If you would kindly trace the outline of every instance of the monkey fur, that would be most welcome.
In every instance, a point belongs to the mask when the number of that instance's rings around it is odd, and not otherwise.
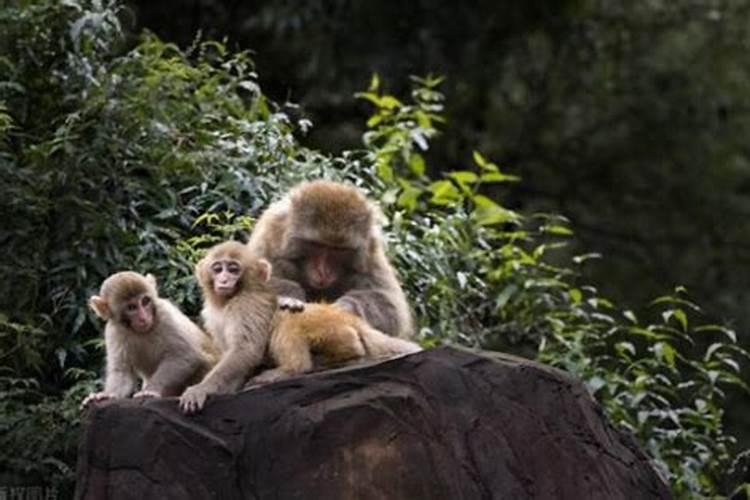
[[[137,397],[179,396],[187,386],[201,379],[215,361],[211,339],[170,301],[159,297],[155,279],[151,274],[144,276],[130,270],[113,274],[103,282],[99,294],[90,298],[89,305],[96,314],[105,321],[106,371],[104,392],[90,394],[81,405],[85,407],[94,402],[113,398]],[[142,388],[136,393],[139,377],[142,381]]]
[[[269,207],[260,217],[247,245],[255,256],[266,259],[271,263],[273,270],[272,288],[283,297],[288,296],[308,302],[324,301],[337,304],[367,321],[369,325],[392,336],[408,339],[415,333],[411,312],[395,272],[387,258],[381,228],[382,214],[378,208],[353,186],[333,181],[320,180],[298,184],[283,198]]]

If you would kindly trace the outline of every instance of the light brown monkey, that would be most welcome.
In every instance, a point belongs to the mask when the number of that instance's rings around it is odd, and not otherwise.
[[[254,255],[269,260],[273,267],[272,287],[282,297],[290,296],[301,300],[333,302],[364,319],[375,328],[390,335],[409,339],[414,333],[413,320],[404,294],[394,271],[386,256],[380,225],[382,215],[378,208],[353,186],[331,181],[320,180],[300,184],[291,190],[284,198],[270,206],[260,217],[248,243]]]
[[[251,385],[271,382],[309,371],[316,367],[329,367],[343,362],[361,359],[374,359],[413,353],[422,350],[417,344],[407,340],[389,336],[372,327],[363,319],[337,304],[308,303],[301,312],[289,312],[278,309],[273,319],[268,350],[274,367],[249,380]],[[247,255],[242,259],[248,271],[246,275],[246,288],[266,295],[268,288],[262,284],[269,281],[273,269],[268,261],[254,257],[246,249]],[[258,298],[258,303],[263,303],[263,299]],[[258,283],[252,284],[253,278]]]
[[[214,246],[196,266],[196,274],[203,293],[203,305],[202,316],[206,330],[210,333],[219,352],[219,361],[201,382],[188,388],[180,399],[180,408],[188,414],[201,410],[208,395],[233,392],[240,388],[263,361],[272,329],[272,323],[277,307],[276,295],[266,284],[271,271],[268,262],[251,258],[246,246],[239,242],[231,241]]]
[[[159,297],[155,279],[151,274],[144,276],[130,270],[111,275],[102,283],[99,295],[92,296],[88,304],[98,316],[105,320],[106,372],[104,391],[90,394],[82,403],[83,408],[94,402],[112,398],[136,397],[178,396],[190,384],[200,380],[214,362],[210,338],[174,305],[167,300]],[[144,384],[136,393],[139,377]]]
[[[289,312],[278,310],[269,347],[269,353],[275,366],[250,380],[250,385],[268,383],[309,371],[316,367],[330,367],[344,362],[362,359],[375,359],[414,353],[422,350],[417,344],[407,340],[389,336],[373,328],[363,319],[336,304],[307,304],[302,312]]]

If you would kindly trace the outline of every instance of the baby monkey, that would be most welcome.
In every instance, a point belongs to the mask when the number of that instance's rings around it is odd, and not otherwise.
[[[315,367],[313,355],[323,367],[349,360],[413,353],[421,350],[418,344],[386,335],[368,325],[366,321],[340,306],[332,304],[307,304],[298,312],[284,310],[280,306],[279,299],[268,284],[271,276],[271,265],[267,260],[255,257],[246,246],[238,242],[225,242],[212,248],[197,265],[196,272],[204,297],[203,319],[221,353],[221,359],[201,383],[187,389],[180,400],[182,410],[189,413],[201,410],[208,395],[231,392],[241,388],[249,376],[260,366],[268,352],[275,367],[251,379],[250,384],[266,383],[311,370]]]
[[[82,403],[82,409],[95,402],[112,398],[136,397],[179,396],[187,386],[202,378],[215,361],[210,337],[169,301],[159,297],[155,278],[149,274],[144,276],[131,270],[110,275],[102,284],[99,295],[91,296],[89,305],[97,315],[105,321],[106,371],[104,391],[90,394]],[[136,392],[139,377],[142,381],[142,387]]]

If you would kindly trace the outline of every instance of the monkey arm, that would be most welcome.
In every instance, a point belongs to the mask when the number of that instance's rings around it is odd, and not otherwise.
[[[232,392],[239,389],[253,370],[261,363],[265,349],[258,349],[252,345],[241,347],[234,346],[224,353],[219,361],[200,383],[187,388],[180,398],[180,408],[187,414],[194,413],[202,409],[208,396],[212,394],[219,394]]]
[[[179,353],[174,353],[176,354],[165,359],[160,363],[157,369],[152,376],[148,378],[142,388],[142,392],[147,391],[152,391],[162,396],[173,396],[180,395],[182,391],[195,375],[197,371],[201,368],[202,363],[200,358],[195,356],[189,356]]]
[[[401,307],[389,296],[394,295],[383,289],[353,289],[337,299],[335,303],[364,319],[373,327],[392,336],[403,336],[403,332],[411,328],[407,323],[408,319],[404,315],[405,304]]]
[[[119,360],[115,360],[110,364],[109,359],[107,369],[104,392],[115,398],[122,398],[129,397],[135,391],[137,384],[137,377],[131,368],[123,362]]]
[[[272,276],[268,283],[273,292],[282,297],[290,297],[304,302],[306,299],[306,295],[302,286],[293,280]]]

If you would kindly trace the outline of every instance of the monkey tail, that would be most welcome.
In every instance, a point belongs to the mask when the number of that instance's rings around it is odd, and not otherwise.
[[[358,331],[360,339],[365,349],[367,358],[375,358],[396,356],[414,353],[423,350],[420,346],[413,342],[402,339],[389,336],[374,328],[365,323]]]

